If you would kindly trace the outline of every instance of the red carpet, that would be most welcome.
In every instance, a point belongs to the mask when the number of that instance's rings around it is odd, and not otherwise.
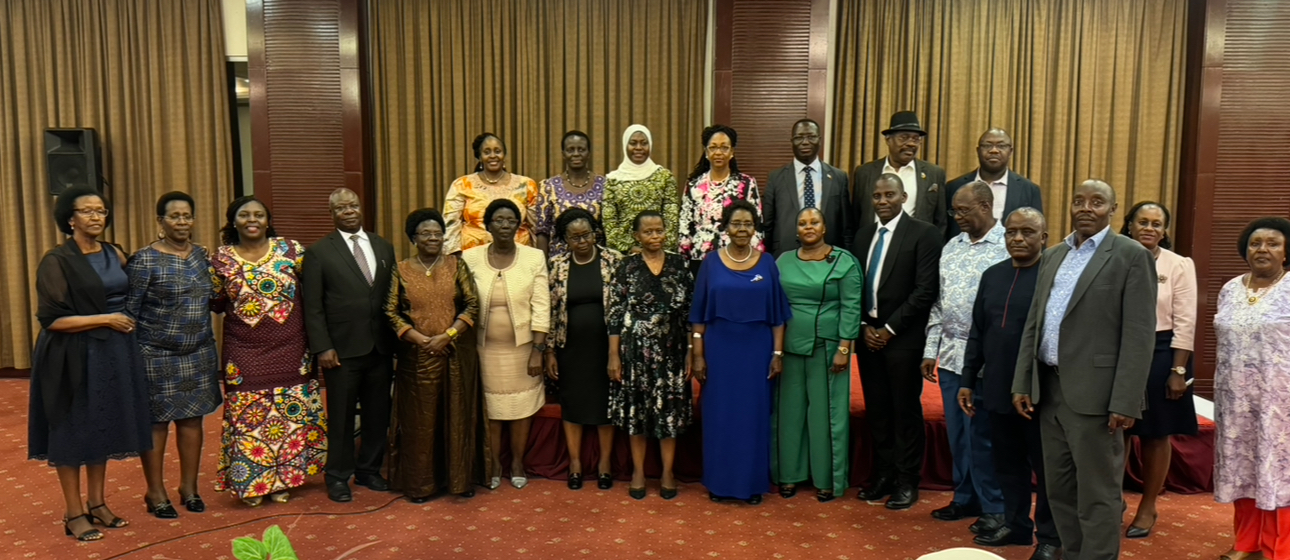
[[[332,560],[351,550],[350,559],[373,559],[648,558],[756,558],[866,560],[912,559],[934,550],[971,545],[968,521],[945,523],[930,519],[930,511],[949,502],[949,493],[926,491],[916,508],[897,513],[854,500],[854,492],[829,504],[819,504],[807,493],[787,501],[769,494],[764,505],[712,504],[699,484],[682,484],[679,498],[667,502],[657,497],[657,481],[650,481],[650,496],[641,503],[628,499],[624,483],[605,493],[590,485],[577,493],[566,490],[562,480],[533,480],[527,489],[481,490],[475,499],[443,498],[418,506],[390,494],[378,494],[356,487],[354,503],[338,504],[328,501],[320,479],[296,491],[291,502],[247,509],[225,494],[202,490],[209,507],[205,514],[190,514],[181,508],[179,520],[161,521],[143,514],[144,481],[138,461],[112,462],[108,469],[107,499],[117,512],[134,522],[127,528],[106,531],[106,540],[83,544],[63,535],[59,521],[63,508],[55,472],[41,463],[26,460],[27,381],[0,379],[0,441],[7,445],[0,474],[10,489],[0,513],[0,526],[10,546],[5,558],[173,560],[232,559],[230,540],[239,536],[258,535],[275,523],[287,531],[302,560]],[[1161,521],[1151,539],[1125,542],[1124,558],[1163,559],[1213,557],[1230,548],[1231,506],[1214,504],[1208,494],[1185,496],[1170,493],[1161,498]],[[218,416],[210,416],[200,488],[210,489],[218,443]],[[993,549],[1010,560],[1028,558],[1029,548]],[[176,485],[178,466],[172,442],[167,473],[171,488]],[[938,407],[924,396],[929,418]],[[544,438],[535,432],[531,445],[544,446]],[[1130,513],[1138,496],[1130,493]],[[619,474],[627,470],[615,460]]]

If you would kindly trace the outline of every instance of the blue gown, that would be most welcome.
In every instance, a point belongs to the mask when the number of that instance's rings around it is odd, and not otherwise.
[[[782,289],[774,259],[764,253],[753,268],[746,271],[732,271],[714,251],[703,261],[697,278],[690,319],[692,323],[706,325],[704,348],[708,371],[701,398],[703,434],[703,483],[712,495],[745,500],[768,491],[770,471],[770,439],[773,381],[767,378],[774,349],[772,327],[783,325],[791,316],[788,300]]]

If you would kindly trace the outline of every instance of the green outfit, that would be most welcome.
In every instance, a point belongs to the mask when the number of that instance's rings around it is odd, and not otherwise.
[[[783,369],[775,392],[772,420],[772,477],[776,484],[796,484],[811,479],[817,489],[841,495],[848,486],[848,445],[849,441],[850,369],[839,373],[829,371],[840,340],[856,340],[860,334],[863,280],[859,262],[850,252],[834,247],[832,261],[801,261],[795,251],[783,253],[777,260],[781,282],[793,312],[785,331]]]
[[[675,252],[678,246],[678,233],[680,204],[680,195],[675,178],[667,169],[660,167],[647,178],[636,181],[621,181],[610,175],[602,203],[601,212],[608,246],[626,255],[636,243],[633,235],[633,221],[640,212],[647,210],[659,211],[663,216],[666,233],[663,249]]]

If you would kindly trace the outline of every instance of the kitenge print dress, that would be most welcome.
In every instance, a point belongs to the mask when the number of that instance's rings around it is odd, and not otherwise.
[[[325,416],[318,382],[312,371],[298,287],[298,272],[305,248],[293,240],[271,238],[269,251],[257,262],[244,261],[231,246],[221,246],[212,258],[214,292],[212,310],[225,313],[223,365],[225,400],[220,458],[216,478],[216,491],[230,490],[243,499],[267,495],[302,485],[307,476],[319,474],[326,460]]]

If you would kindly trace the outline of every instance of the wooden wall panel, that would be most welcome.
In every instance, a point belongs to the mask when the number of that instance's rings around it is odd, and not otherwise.
[[[369,138],[365,114],[363,0],[249,0],[248,5],[248,29],[255,195],[270,205],[278,234],[309,244],[333,229],[327,201],[329,193],[345,186],[357,192],[370,209],[372,203],[366,187]],[[373,217],[369,211],[366,217],[370,228]]]
[[[1198,270],[1200,310],[1196,347],[1197,392],[1211,396],[1216,343],[1212,328],[1218,293],[1226,282],[1249,269],[1238,256],[1236,243],[1246,223],[1259,216],[1290,216],[1290,187],[1283,179],[1290,171],[1290,117],[1284,95],[1290,90],[1290,36],[1283,31],[1290,28],[1290,4],[1280,0],[1193,0],[1192,16],[1203,16],[1203,24],[1198,24],[1191,40],[1196,61],[1189,71],[1188,112],[1184,145],[1183,181],[1176,235],[1183,253],[1192,255]]]

